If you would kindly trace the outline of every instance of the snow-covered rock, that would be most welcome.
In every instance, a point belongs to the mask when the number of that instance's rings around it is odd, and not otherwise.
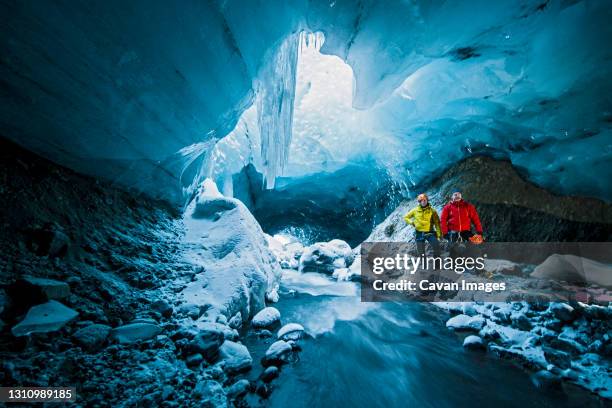
[[[247,371],[252,367],[252,358],[246,346],[226,339],[219,349],[219,357],[225,362],[225,370],[230,374],[234,374]]]
[[[226,393],[222,386],[219,382],[212,380],[206,379],[198,382],[195,386],[192,393],[192,398],[201,402],[202,406],[213,408],[227,408],[227,398]]]
[[[243,317],[252,316],[264,307],[266,299],[276,299],[281,273],[281,268],[269,248],[264,234],[256,220],[240,200],[221,196],[211,182],[207,182],[198,196],[187,208],[184,217],[186,232],[185,240],[190,250],[185,253],[187,260],[196,265],[202,265],[202,270],[193,279],[182,292],[185,301],[207,308],[208,317],[213,320],[216,314],[223,314],[229,318],[240,312]]]
[[[276,308],[272,307],[266,307],[257,313],[252,319],[251,324],[254,328],[268,328],[280,322],[281,316],[280,312]]]
[[[485,324],[485,319],[481,316],[478,315],[474,316],[470,316],[462,314],[453,317],[446,322],[446,327],[456,330],[468,330],[479,331]]]
[[[463,343],[463,347],[470,350],[482,350],[486,349],[486,346],[481,337],[474,335],[470,335],[465,338]]]
[[[328,242],[319,242],[305,248],[299,260],[299,270],[302,272],[316,272],[320,273],[331,274],[337,269],[346,268],[352,264],[354,259],[354,255],[349,245],[344,241],[336,239]]]
[[[188,349],[193,353],[200,353],[207,361],[212,361],[218,357],[219,349],[224,342],[224,335],[221,330],[211,329],[209,330],[200,330],[188,344]]]
[[[555,303],[557,302],[549,304],[549,310],[552,315],[556,318],[563,322],[568,322],[574,319],[575,315],[575,312],[573,307],[565,303]]]
[[[281,365],[286,363],[288,357],[293,351],[291,344],[283,340],[279,340],[271,344],[262,360],[262,365],[266,367],[272,365]]]
[[[53,300],[46,303],[32,307],[27,313],[24,319],[11,329],[14,336],[22,336],[34,333],[52,332],[60,329],[65,325],[75,319],[79,313],[61,303]]]
[[[283,340],[298,340],[303,337],[304,332],[304,328],[302,325],[295,323],[290,323],[285,325],[279,330],[277,334],[277,338]]]
[[[149,323],[131,323],[112,329],[110,337],[118,342],[123,344],[132,343],[143,340],[147,340],[152,338],[162,332],[158,325]]]

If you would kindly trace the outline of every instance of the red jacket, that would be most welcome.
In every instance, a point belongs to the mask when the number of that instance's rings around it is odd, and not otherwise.
[[[471,223],[473,223],[478,234],[482,234],[482,226],[479,217],[475,208],[473,205],[463,200],[456,202],[450,202],[443,208],[441,216],[441,226],[442,234],[445,235],[450,231],[467,231],[471,230]]]

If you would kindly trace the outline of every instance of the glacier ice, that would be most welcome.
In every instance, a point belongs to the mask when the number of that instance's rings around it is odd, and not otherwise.
[[[0,27],[0,41],[3,51],[0,126],[3,136],[61,164],[179,204],[191,197],[200,181],[211,175],[224,193],[231,193],[233,175],[250,162],[265,176],[266,187],[274,186],[280,174],[289,178],[335,172],[349,163],[366,162],[379,167],[407,189],[415,189],[456,160],[479,153],[512,160],[530,180],[560,193],[612,199],[610,183],[612,100],[611,64],[612,8],[608,2],[507,0],[488,2],[318,0],[274,2],[214,1],[176,5],[138,1],[127,4],[114,0],[107,2],[4,2],[0,11],[11,22]],[[317,78],[326,74],[320,65],[311,81],[300,83],[300,65],[295,63],[301,48],[305,60],[314,48],[326,57],[343,61],[347,74],[327,89],[328,99],[317,98]]]

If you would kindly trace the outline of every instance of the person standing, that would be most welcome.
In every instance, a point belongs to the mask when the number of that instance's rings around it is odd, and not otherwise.
[[[420,255],[425,253],[425,241],[429,242],[433,250],[433,256],[436,257],[440,256],[439,238],[441,238],[442,232],[440,224],[440,219],[437,212],[429,203],[428,196],[423,193],[417,196],[418,206],[410,210],[404,217],[405,222],[410,225],[414,226],[416,234],[417,253]]]
[[[441,225],[442,235],[452,243],[459,241],[467,241],[474,236],[472,229],[472,223],[481,242],[483,230],[476,208],[470,203],[464,200],[460,191],[457,190],[452,193],[451,201],[443,207],[441,218]]]

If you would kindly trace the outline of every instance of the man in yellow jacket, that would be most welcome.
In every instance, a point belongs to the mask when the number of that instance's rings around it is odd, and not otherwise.
[[[440,256],[440,248],[438,239],[441,238],[441,230],[440,219],[435,209],[430,206],[427,195],[423,193],[417,196],[418,206],[409,211],[404,217],[406,223],[415,227],[416,233],[417,252],[420,255],[425,253],[425,241],[429,242],[432,247],[434,257]]]

